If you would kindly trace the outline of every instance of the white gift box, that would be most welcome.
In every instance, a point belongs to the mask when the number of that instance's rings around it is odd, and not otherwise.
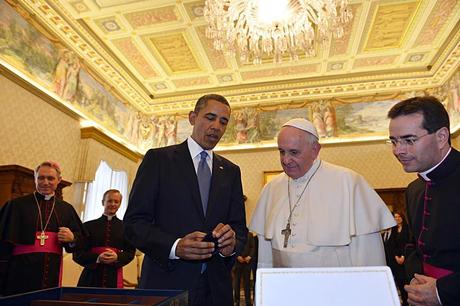
[[[399,306],[400,302],[390,267],[382,266],[375,267],[351,267],[329,268],[261,268],[257,270],[256,294],[255,301],[257,306],[307,305],[318,306],[342,306],[346,305],[355,306]]]

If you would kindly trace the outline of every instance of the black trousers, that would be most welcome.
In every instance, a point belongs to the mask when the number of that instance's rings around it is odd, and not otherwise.
[[[211,293],[208,281],[207,271],[204,271],[201,275],[194,289],[189,290],[189,297],[188,301],[190,306],[219,306],[217,305],[213,305]]]

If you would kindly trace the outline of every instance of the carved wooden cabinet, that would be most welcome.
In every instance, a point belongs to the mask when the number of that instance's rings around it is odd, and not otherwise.
[[[31,193],[35,190],[34,174],[33,170],[17,165],[2,165],[0,168],[0,207],[4,205],[8,200],[12,199]],[[56,191],[57,198],[62,199],[62,189],[66,187],[71,185],[71,183],[63,180],[62,179]]]

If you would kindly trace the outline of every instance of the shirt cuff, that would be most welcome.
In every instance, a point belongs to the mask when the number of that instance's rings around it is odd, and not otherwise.
[[[226,256],[219,252],[219,255],[224,258],[230,257],[235,255],[237,253],[235,251],[230,254],[231,255]]]
[[[441,306],[443,305],[440,298],[438,293],[438,289],[436,285],[435,290],[436,288],[436,294],[438,301]]]
[[[171,248],[169,256],[169,259],[181,259],[175,255],[176,248],[178,243],[180,239],[179,237],[174,243]]]

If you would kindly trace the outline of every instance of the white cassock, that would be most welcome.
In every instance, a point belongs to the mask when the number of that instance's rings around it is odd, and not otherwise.
[[[250,224],[249,228],[258,234],[259,242],[258,267],[336,267],[359,266],[378,266],[385,265],[385,256],[380,231],[395,225],[395,220],[385,204],[378,195],[369,185],[362,176],[350,170],[317,159],[305,176],[290,181],[291,206],[294,207],[308,181],[319,165],[318,170],[311,179],[296,207],[292,209],[291,224],[291,234],[286,248],[283,247],[285,237],[281,232],[286,227],[290,211],[288,196],[288,177],[284,172],[277,176],[263,188]]]

